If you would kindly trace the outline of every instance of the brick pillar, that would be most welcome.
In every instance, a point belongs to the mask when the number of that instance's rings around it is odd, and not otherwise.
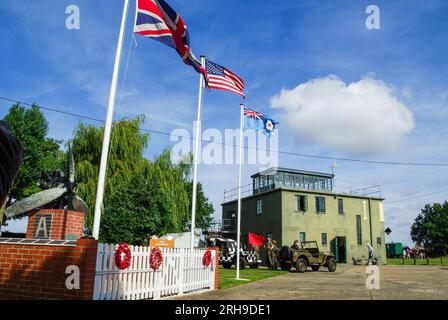
[[[30,214],[27,229],[26,238],[33,239],[38,238],[56,240],[75,240],[83,236],[83,231],[85,215],[81,212],[59,209],[41,209]]]
[[[98,245],[98,241],[94,239],[78,239],[76,244],[77,254],[81,257],[80,268],[81,273],[80,282],[80,300],[92,300],[93,298],[96,266],[96,262]]]

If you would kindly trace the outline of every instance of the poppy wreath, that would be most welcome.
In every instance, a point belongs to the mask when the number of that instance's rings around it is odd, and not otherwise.
[[[150,267],[156,271],[158,270],[161,265],[163,261],[163,256],[161,250],[158,248],[156,247],[152,249],[150,255]]]
[[[126,269],[130,266],[132,257],[131,251],[128,245],[129,244],[124,243],[119,245],[115,252],[115,263],[118,269],[122,270]]]
[[[211,251],[209,248],[204,254],[202,259],[202,263],[205,268],[209,267],[211,263],[212,253],[211,255]]]

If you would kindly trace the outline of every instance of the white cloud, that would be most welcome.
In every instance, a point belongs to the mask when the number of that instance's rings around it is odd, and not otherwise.
[[[304,138],[341,151],[359,153],[382,153],[395,149],[403,136],[410,133],[414,127],[413,113],[402,103],[394,97],[392,88],[388,86],[382,81],[368,76],[357,82],[346,84],[336,76],[330,75],[324,78],[317,78],[301,84],[291,90],[285,89],[271,98],[271,107],[283,109],[282,123],[291,128],[299,139]]]

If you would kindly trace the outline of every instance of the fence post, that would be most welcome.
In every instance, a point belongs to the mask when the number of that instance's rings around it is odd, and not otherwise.
[[[416,265],[416,258],[414,254],[414,265]]]
[[[212,249],[211,254],[210,272],[210,290],[214,290],[215,288],[215,274],[216,270],[215,261],[216,257],[215,259],[216,251]]]
[[[440,257],[441,266],[443,266],[443,259],[444,258]]]
[[[427,262],[427,265],[429,265],[429,258],[426,258]]]
[[[178,289],[179,295],[183,294],[184,290],[184,277],[185,261],[184,263],[185,257],[185,250],[187,249],[181,248],[177,250],[179,250],[179,270],[178,285]]]
[[[156,271],[153,272],[155,273],[154,278],[154,283],[155,281],[154,288],[154,300],[159,300],[161,296],[161,285],[162,281],[161,277],[161,273],[160,269]]]
[[[100,298],[100,287],[102,274],[97,274],[102,271],[102,266],[104,251],[104,244],[100,243],[98,245],[97,257],[96,261],[95,274],[94,289],[93,296],[93,300],[99,300]]]

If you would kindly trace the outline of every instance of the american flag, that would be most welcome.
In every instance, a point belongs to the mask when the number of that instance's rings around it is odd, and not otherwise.
[[[205,60],[205,68],[207,75],[207,83],[209,88],[214,89],[223,90],[235,93],[241,95],[245,98],[243,91],[244,87],[244,83],[242,79],[235,74],[229,70],[219,65],[208,60]]]
[[[163,0],[137,0],[137,8],[134,32],[143,36],[151,38],[175,49],[183,59],[184,63],[193,67],[198,72],[207,77],[205,70],[190,49],[190,43],[188,30],[182,18]]]

